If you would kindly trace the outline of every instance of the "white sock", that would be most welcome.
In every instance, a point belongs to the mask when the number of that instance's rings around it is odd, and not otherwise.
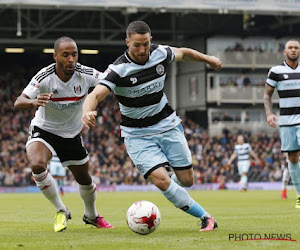
[[[283,172],[282,183],[282,190],[285,190],[289,181],[290,177],[290,175],[288,169],[289,168],[285,168]]]
[[[85,209],[85,213],[84,213],[88,218],[93,219],[97,217],[98,215],[96,208],[96,184],[94,183],[89,184],[91,185],[80,185],[79,183],[79,193],[84,202]]]
[[[32,173],[36,184],[43,194],[55,207],[57,211],[67,211],[66,207],[63,203],[59,195],[57,188],[56,182],[54,179],[46,169],[45,171],[39,174],[36,174]]]

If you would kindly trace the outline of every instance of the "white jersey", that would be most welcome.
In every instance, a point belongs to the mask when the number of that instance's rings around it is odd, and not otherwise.
[[[53,95],[46,107],[39,107],[36,112],[35,116],[31,122],[31,126],[37,126],[46,131],[65,138],[72,138],[79,134],[83,126],[81,121],[82,115],[82,105],[88,93],[89,88],[98,84],[103,76],[103,74],[93,68],[82,65],[77,62],[74,73],[70,80],[64,83],[57,75],[55,71],[55,63],[54,63],[40,70],[31,80],[27,86],[22,92],[30,98],[35,99],[39,94],[46,93],[53,93]]]
[[[251,145],[248,143],[244,143],[243,145],[239,144],[235,145],[235,147],[234,152],[237,153],[238,157],[238,161],[240,162],[241,161],[247,161],[245,160],[249,161],[250,157],[249,155],[250,151],[252,151]]]

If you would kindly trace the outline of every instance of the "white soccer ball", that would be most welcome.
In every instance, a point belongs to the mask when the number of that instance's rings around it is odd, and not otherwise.
[[[139,234],[146,235],[151,233],[155,231],[158,227],[160,223],[161,219],[160,212],[157,206],[151,202],[143,200],[141,201],[137,201],[130,206],[127,212],[127,223],[130,229],[134,232]]]

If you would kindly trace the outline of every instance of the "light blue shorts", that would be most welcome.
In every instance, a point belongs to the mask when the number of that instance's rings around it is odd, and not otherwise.
[[[163,133],[141,137],[125,138],[124,141],[127,151],[134,164],[145,178],[146,178],[150,175],[152,171],[162,166],[170,165],[177,170],[184,169],[188,169],[192,167],[192,158],[190,149],[188,148],[188,144],[183,131],[182,125],[181,124],[176,127],[170,130]]]
[[[240,176],[242,173],[247,173],[249,171],[250,165],[250,161],[248,160],[241,160],[243,161],[238,161],[238,171]]]
[[[58,176],[62,177],[66,176],[66,170],[62,165],[60,162],[50,161],[49,166],[48,164],[50,174],[53,176]]]
[[[300,150],[300,125],[298,125],[296,126],[281,127],[279,128],[281,143],[281,151],[283,152],[296,151]]]

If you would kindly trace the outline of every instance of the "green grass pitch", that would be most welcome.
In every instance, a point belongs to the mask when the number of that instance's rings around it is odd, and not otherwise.
[[[83,205],[78,193],[67,193],[62,199],[72,213],[72,220],[68,221],[68,227],[66,231],[54,234],[53,228],[54,208],[40,193],[28,194],[0,194],[0,249],[83,249],[288,249],[300,249],[300,209],[295,209],[296,191],[289,191],[287,200],[280,200],[280,191],[249,191],[245,193],[227,190],[225,191],[190,191],[191,196],[201,204],[210,213],[215,217],[220,227],[212,232],[199,232],[198,219],[193,217],[174,207],[158,192],[110,192],[98,193],[97,202],[98,211],[116,228],[112,229],[98,229],[85,225],[82,220],[83,212]],[[159,207],[161,214],[161,224],[154,233],[144,236],[133,233],[127,226],[125,216],[130,205],[137,200],[148,200],[154,203]],[[289,234],[297,242],[272,240],[264,241],[229,241],[229,234]]]

